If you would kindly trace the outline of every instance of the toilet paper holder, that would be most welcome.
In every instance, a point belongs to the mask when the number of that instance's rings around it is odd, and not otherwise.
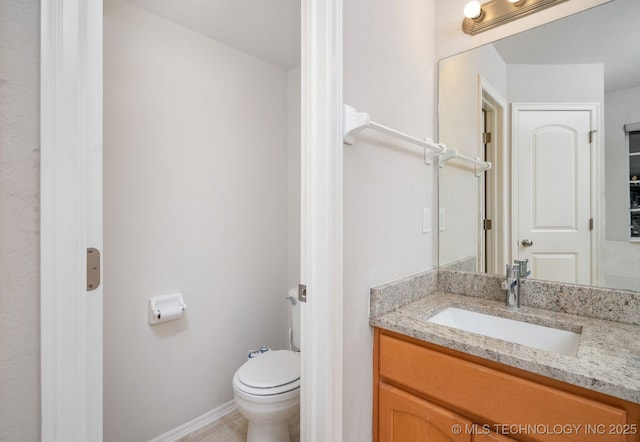
[[[181,293],[174,293],[165,295],[150,297],[148,301],[148,320],[151,325],[181,318],[187,306]]]

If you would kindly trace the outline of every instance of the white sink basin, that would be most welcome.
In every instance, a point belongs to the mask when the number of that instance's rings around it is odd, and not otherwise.
[[[580,334],[568,331],[499,317],[456,308],[450,307],[429,318],[427,322],[434,323],[503,340],[569,356],[576,356],[581,336]]]

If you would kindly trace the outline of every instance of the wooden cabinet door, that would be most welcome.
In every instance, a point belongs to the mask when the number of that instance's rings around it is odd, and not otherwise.
[[[505,436],[499,434],[494,432],[488,432],[481,427],[476,427],[476,430],[474,431],[472,441],[475,442],[514,442],[515,440]]]
[[[379,387],[379,442],[471,442],[472,422],[454,413],[396,388],[380,382]]]

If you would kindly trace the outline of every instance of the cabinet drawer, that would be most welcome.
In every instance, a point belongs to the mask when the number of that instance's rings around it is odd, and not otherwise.
[[[379,348],[379,375],[381,380],[405,387],[429,398],[433,398],[486,423],[516,425],[522,428],[537,429],[530,439],[544,441],[549,440],[586,441],[590,440],[605,441],[624,441],[626,436],[618,434],[588,434],[587,426],[602,425],[606,428],[627,422],[627,411],[527,380],[388,336],[380,335]],[[573,425],[580,430],[569,434],[540,434],[547,427],[550,433],[558,425]]]

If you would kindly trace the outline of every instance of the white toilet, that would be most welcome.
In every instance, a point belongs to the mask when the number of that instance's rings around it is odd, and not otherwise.
[[[289,350],[277,350],[263,353],[245,362],[236,372],[233,379],[234,399],[239,411],[249,422],[247,438],[247,442],[289,442],[289,434],[288,421],[299,411],[300,397],[300,352]],[[297,289],[290,289],[288,299],[291,300],[292,328],[290,333],[292,348],[300,348],[299,335],[299,325],[300,321],[299,304],[295,300],[297,293]]]

